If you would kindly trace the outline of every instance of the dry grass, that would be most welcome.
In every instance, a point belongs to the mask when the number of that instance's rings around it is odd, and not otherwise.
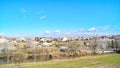
[[[90,56],[83,57],[77,58],[64,59],[60,60],[53,60],[42,62],[27,63],[15,64],[1,65],[0,64],[0,68],[10,68],[8,67],[15,68],[120,68],[120,60],[119,62],[120,58],[120,55],[118,54],[107,54],[109,55],[104,55]],[[20,66],[22,67],[19,67]]]

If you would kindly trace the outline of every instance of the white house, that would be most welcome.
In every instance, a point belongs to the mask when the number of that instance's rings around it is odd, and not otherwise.
[[[8,42],[10,40],[8,40],[4,38],[0,38],[0,43]]]
[[[67,41],[70,40],[66,37],[65,37],[61,40],[63,41]]]

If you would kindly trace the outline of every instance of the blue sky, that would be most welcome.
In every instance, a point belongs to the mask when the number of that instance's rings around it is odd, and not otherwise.
[[[32,35],[37,36],[45,34],[53,35],[58,33],[65,34],[69,34],[85,32],[90,32],[88,33],[95,31],[102,34],[102,33],[107,34],[115,34],[120,33],[120,27],[119,29],[120,23],[120,1],[118,0],[0,0],[0,34],[3,34],[9,36]]]

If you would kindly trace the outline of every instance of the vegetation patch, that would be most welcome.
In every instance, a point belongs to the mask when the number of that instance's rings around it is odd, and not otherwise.
[[[77,59],[65,61],[50,61],[50,62],[46,64],[42,64],[30,66],[25,66],[22,68],[41,68],[39,67],[46,68],[82,68],[86,67],[90,68],[88,67],[93,68],[103,68],[107,67],[112,68],[120,68],[120,60],[119,62],[120,58],[120,55],[118,54],[112,54],[108,55],[100,55],[99,57],[93,58],[91,57],[95,57],[94,56],[83,59]]]

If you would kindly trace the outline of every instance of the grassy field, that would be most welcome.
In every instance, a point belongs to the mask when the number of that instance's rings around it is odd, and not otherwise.
[[[9,68],[7,67],[12,68],[120,68],[120,54],[109,54],[105,55],[101,55],[93,56],[89,56],[77,58],[67,59],[57,60],[53,60],[41,62],[33,63],[27,63],[15,64],[1,65],[0,64],[0,68]]]

